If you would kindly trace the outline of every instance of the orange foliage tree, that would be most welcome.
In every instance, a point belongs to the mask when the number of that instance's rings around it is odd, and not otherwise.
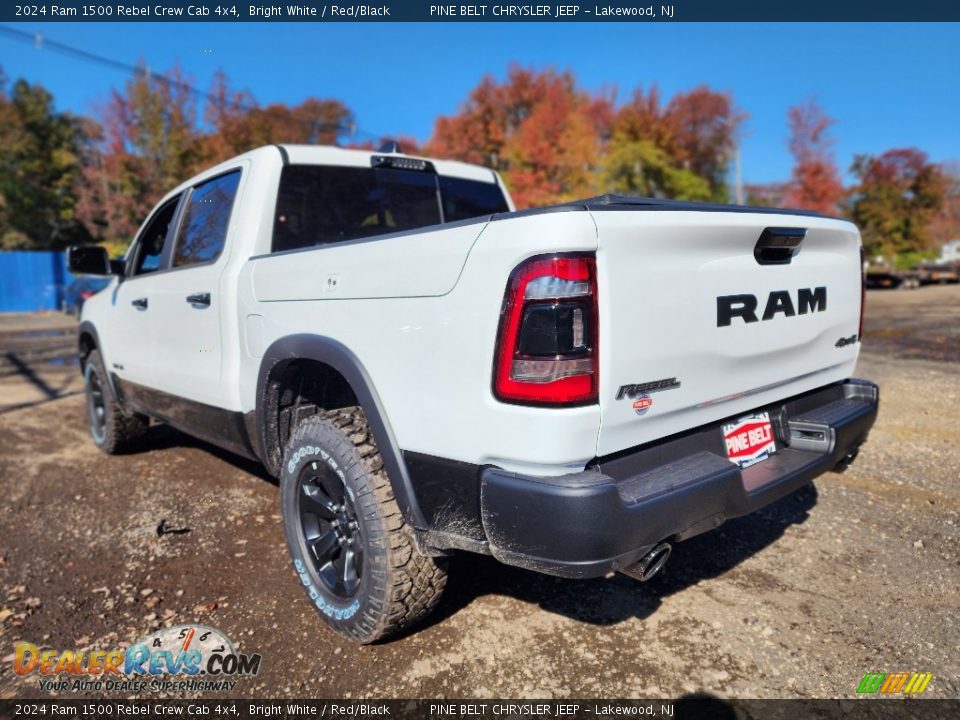
[[[592,96],[579,88],[570,72],[560,73],[552,69],[539,72],[512,65],[505,82],[499,84],[491,77],[484,78],[473,91],[457,115],[438,118],[433,135],[426,147],[427,153],[486,165],[499,171],[505,176],[517,205],[522,207],[566,200],[589,194],[596,190],[595,175],[599,163],[604,137],[610,133],[611,102],[603,96]]]
[[[735,108],[731,96],[702,87],[677,95],[664,107],[655,86],[647,95],[638,89],[628,103],[617,109],[614,91],[589,93],[578,87],[571,72],[538,71],[512,66],[504,83],[487,76],[478,84],[456,115],[439,118],[427,147],[430,153],[494,167],[503,174],[519,206],[540,205],[607,191],[643,193],[690,199],[726,199],[725,175],[735,146],[737,129],[744,118]]]
[[[196,123],[196,103],[188,84],[189,80],[178,66],[162,76],[150,72],[142,65],[121,91],[114,90],[101,114],[102,136],[84,162],[84,181],[78,213],[91,232],[99,238],[120,243],[130,240],[150,209],[163,195],[192,174],[202,158]]]
[[[293,107],[279,102],[261,107],[249,91],[232,89],[225,73],[219,70],[214,77],[205,110],[205,120],[212,130],[205,135],[202,143],[207,163],[218,162],[263,145],[279,143],[336,144],[339,137],[348,132],[353,124],[353,116],[343,103],[338,100],[310,97]]]
[[[844,190],[832,152],[833,141],[827,133],[835,121],[827,115],[812,97],[804,104],[791,107],[788,112],[788,119],[790,134],[788,145],[794,160],[791,182],[784,203],[790,207],[811,210],[830,214],[835,213],[844,195]]]

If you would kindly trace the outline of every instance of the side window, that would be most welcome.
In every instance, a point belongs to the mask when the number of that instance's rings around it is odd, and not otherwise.
[[[290,165],[283,168],[278,191],[272,246],[273,252],[334,243],[437,224],[442,221],[438,199],[435,175],[407,170],[353,167]]]
[[[174,254],[173,267],[181,267],[199,263],[212,262],[219,256],[224,246],[232,209],[240,178],[240,170],[236,170],[207,181],[195,187],[190,195],[181,226]]]
[[[509,211],[503,192],[497,184],[444,176],[440,176],[439,181],[444,210],[445,222],[451,222],[486,215]]]
[[[134,263],[131,274],[135,276],[149,273],[160,269],[164,258],[164,250],[167,246],[180,195],[169,201],[156,212],[140,235],[135,250]]]

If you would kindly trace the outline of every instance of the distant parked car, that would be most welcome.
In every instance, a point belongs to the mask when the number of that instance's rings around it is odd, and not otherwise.
[[[64,310],[69,314],[79,315],[85,301],[108,286],[111,278],[103,277],[83,276],[76,279],[67,286],[64,292]]]

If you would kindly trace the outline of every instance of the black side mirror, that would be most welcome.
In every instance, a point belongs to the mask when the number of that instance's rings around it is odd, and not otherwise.
[[[71,273],[85,275],[109,276],[114,272],[106,250],[99,246],[70,246],[68,250],[68,267]]]

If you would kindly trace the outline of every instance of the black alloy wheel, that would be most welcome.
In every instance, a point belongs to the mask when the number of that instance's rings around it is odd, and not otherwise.
[[[341,479],[324,462],[311,462],[302,468],[298,479],[300,528],[308,551],[308,556],[321,581],[329,592],[341,598],[348,599],[354,596],[360,584],[363,568],[363,541],[352,495]]]

